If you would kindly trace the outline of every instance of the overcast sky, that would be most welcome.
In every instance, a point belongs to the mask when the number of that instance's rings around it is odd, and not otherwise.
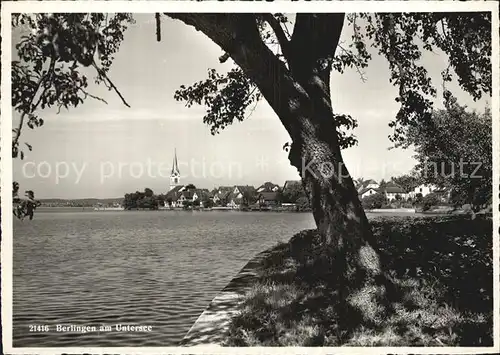
[[[206,78],[207,68],[226,69],[232,64],[219,65],[220,49],[200,32],[177,21],[165,18],[162,23],[162,41],[158,43],[155,36],[154,15],[135,15],[136,24],[129,28],[109,75],[131,106],[126,108],[116,95],[102,87],[90,86],[89,91],[106,99],[108,104],[89,99],[83,106],[56,114],[52,112],[42,112],[46,125],[36,130],[24,129],[20,142],[28,141],[33,147],[33,151],[27,153],[24,161],[16,160],[14,164],[14,180],[19,181],[22,190],[33,189],[38,198],[51,198],[116,197],[148,187],[157,193],[167,192],[174,149],[177,149],[182,183],[192,183],[199,187],[211,189],[215,186],[248,184],[257,186],[268,180],[281,185],[286,180],[299,178],[296,168],[291,167],[282,148],[289,137],[278,118],[263,100],[245,122],[237,122],[214,137],[202,120],[205,111],[203,107],[186,108],[182,102],[176,102],[172,96],[182,83],[187,85]],[[390,145],[388,124],[397,111],[396,90],[388,81],[388,65],[382,58],[375,56],[366,72],[367,82],[362,82],[355,70],[332,74],[332,98],[335,111],[351,115],[358,120],[359,126],[355,131],[359,141],[358,146],[342,151],[345,161],[353,177],[385,179],[408,172],[415,164],[412,151],[399,149],[387,150]],[[440,72],[446,67],[447,57],[430,53],[424,59],[432,78],[437,82]],[[480,110],[484,110],[484,102],[474,103],[465,93],[454,90],[460,101]],[[343,39],[351,38],[349,29],[344,29]]]

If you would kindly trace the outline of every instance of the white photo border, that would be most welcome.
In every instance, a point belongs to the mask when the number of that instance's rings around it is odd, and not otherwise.
[[[4,354],[55,354],[60,353],[79,354],[83,353],[98,354],[241,354],[289,354],[293,353],[322,354],[332,353],[359,354],[473,354],[500,353],[500,335],[499,254],[500,160],[500,115],[499,4],[495,1],[335,1],[291,2],[287,1],[267,2],[233,1],[227,2],[211,1],[25,1],[13,2],[2,2],[1,15],[2,54],[1,109],[2,118],[0,126],[1,136],[1,218],[2,239],[1,244],[1,275],[2,339]],[[173,347],[41,347],[12,347],[12,258],[12,227],[13,223],[12,202],[12,123],[11,92],[11,13],[34,12],[117,12],[140,13],[171,12],[269,12],[277,13],[320,12],[462,12],[464,11],[492,11],[492,96],[491,100],[493,139],[493,258],[494,295],[493,336],[494,345],[490,347],[293,347],[272,348],[260,347],[236,348],[215,346]]]

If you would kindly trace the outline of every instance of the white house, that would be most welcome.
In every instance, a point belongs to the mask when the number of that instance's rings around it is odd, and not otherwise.
[[[244,202],[245,198],[245,194],[247,194],[249,198],[255,197],[256,193],[256,189],[252,186],[244,186],[238,185],[240,186],[235,186],[232,192],[229,197],[229,201],[227,205],[228,207],[237,208]]]
[[[182,206],[184,202],[193,202],[199,199],[199,197],[196,191],[182,191],[178,199],[178,203],[179,201],[181,206]]]
[[[201,200],[203,190],[199,189],[193,189],[187,188],[183,185],[178,185],[173,188],[167,192],[166,197],[164,204],[165,207],[183,207],[185,201],[192,202],[197,200]]]
[[[375,181],[376,180],[371,179],[367,180],[357,186],[358,193],[359,193],[363,190],[371,188],[372,189],[377,189],[381,186]]]
[[[367,188],[360,190],[358,194],[360,199],[362,199],[365,197],[375,194],[379,192],[378,188],[369,187],[371,188]]]
[[[409,193],[410,197],[415,198],[418,193],[419,195],[419,192],[422,196],[423,197],[429,194],[435,190],[436,190],[436,186],[432,185],[422,184],[418,186],[413,191]]]
[[[369,179],[358,185],[357,187],[359,198],[361,199],[370,195],[378,193],[380,185],[374,180],[373,179]]]
[[[235,209],[239,208],[240,204],[235,201],[236,200],[232,199],[231,200],[227,205],[226,207],[232,207],[230,208]]]
[[[398,185],[392,182],[389,182],[383,189],[386,197],[389,201],[394,200],[396,200],[398,195],[401,199],[405,200],[408,198],[408,194]]]

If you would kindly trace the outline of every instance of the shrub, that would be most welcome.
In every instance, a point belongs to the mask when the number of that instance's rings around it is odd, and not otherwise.
[[[440,203],[441,199],[440,198],[437,194],[433,193],[430,193],[423,198],[422,205],[422,209],[423,211],[427,211],[431,209],[432,207],[436,206]]]
[[[382,206],[386,204],[386,199],[384,195],[380,193],[377,193],[366,197],[362,199],[362,205],[364,209],[369,209],[367,210],[382,208]]]
[[[212,208],[214,205],[213,200],[208,198],[203,201],[203,207],[206,208]]]

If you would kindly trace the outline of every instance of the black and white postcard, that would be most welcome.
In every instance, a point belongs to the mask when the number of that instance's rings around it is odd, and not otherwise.
[[[95,354],[315,353],[470,354],[500,353],[499,287],[499,133],[499,4],[495,1],[313,1],[307,2],[183,1],[5,1],[1,10],[1,241],[2,342],[4,354],[90,353]]]

